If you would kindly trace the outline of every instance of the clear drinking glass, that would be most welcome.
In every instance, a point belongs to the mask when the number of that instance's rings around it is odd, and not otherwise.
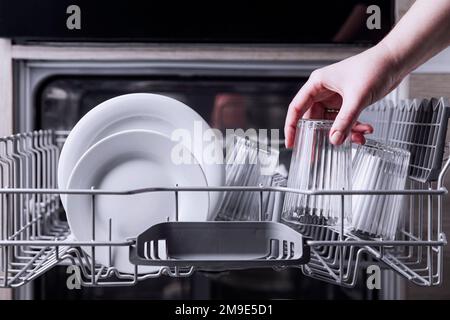
[[[270,186],[272,182],[272,178],[278,162],[278,150],[268,148],[267,145],[260,144],[244,137],[234,136],[227,148],[227,161],[225,169],[226,175],[225,186],[250,186],[254,187],[263,186]],[[225,191],[215,220],[228,221],[258,221],[260,212],[259,199],[260,193],[247,191]],[[269,192],[263,192],[262,206],[263,219],[265,219],[267,204],[268,204]]]
[[[268,194],[267,204],[265,208],[265,220],[270,221],[279,222],[283,204],[285,193],[283,192],[273,191]],[[276,172],[272,178],[271,187],[287,187],[287,178],[283,176]]]
[[[383,143],[367,140],[365,144],[358,146],[356,154],[353,160],[353,165],[352,188],[355,190],[404,190],[408,172],[410,155],[409,151],[399,148],[389,146]],[[400,219],[404,195],[354,195],[352,201],[352,225],[355,231],[360,235],[365,235],[371,237],[387,239],[394,239],[397,231],[397,227]]]
[[[333,121],[325,120],[307,120],[303,119],[298,122],[288,178],[287,187],[303,190],[338,190],[349,190],[351,185],[351,145],[349,139],[345,140],[343,144],[339,146],[332,145],[329,140],[329,134]],[[342,199],[340,195],[305,195],[293,193],[287,193],[284,202],[282,218],[285,222],[297,225],[313,224],[336,225],[340,223]],[[344,224],[347,225],[351,216],[351,196],[344,196]]]

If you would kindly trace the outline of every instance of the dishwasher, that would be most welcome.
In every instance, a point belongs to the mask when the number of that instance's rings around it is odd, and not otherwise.
[[[369,266],[390,270],[417,286],[437,286],[443,282],[443,253],[447,241],[443,229],[444,199],[448,195],[443,182],[450,164],[444,157],[449,109],[448,99],[440,98],[403,100],[395,104],[385,99],[368,107],[360,116],[360,120],[372,123],[375,129],[372,139],[388,142],[411,151],[407,188],[401,191],[383,190],[303,190],[289,188],[282,184],[274,185],[221,187],[171,187],[116,191],[99,189],[65,190],[57,189],[57,168],[59,152],[69,132],[60,128],[22,132],[0,139],[0,206],[1,210],[0,271],[0,286],[7,288],[21,288],[37,281],[58,266],[64,266],[67,271],[67,284],[84,288],[133,287],[145,282],[151,282],[164,277],[182,279],[203,273],[213,278],[232,270],[253,270],[264,268],[282,272],[286,270],[297,269],[308,278],[346,288],[353,288],[361,283],[361,272]],[[128,198],[134,194],[153,192],[167,192],[175,195],[175,202],[182,192],[226,191],[234,192],[253,193],[258,194],[259,221],[243,222],[199,222],[193,223],[169,221],[151,227],[143,233],[122,241],[102,240],[96,239],[95,201],[98,196],[112,195]],[[368,238],[345,232],[343,222],[338,228],[314,227],[304,229],[301,234],[280,221],[280,212],[270,212],[274,219],[266,222],[262,200],[265,195],[288,194],[331,195],[341,198],[343,209],[346,196],[365,195],[402,194],[405,198],[402,223],[394,240]],[[91,231],[91,241],[78,241],[73,239],[60,200],[61,194],[77,194],[89,197],[92,205],[91,220],[85,223]],[[99,247],[128,247],[130,254],[130,261],[135,265],[134,274],[121,273],[111,265],[99,265],[95,260],[95,254]],[[145,274],[138,272],[143,265],[159,266],[158,271]],[[248,243],[251,253],[243,252],[242,242]],[[195,239],[199,231],[203,232],[202,241]],[[110,231],[115,221],[109,220],[107,227]],[[341,222],[344,213],[341,208]]]

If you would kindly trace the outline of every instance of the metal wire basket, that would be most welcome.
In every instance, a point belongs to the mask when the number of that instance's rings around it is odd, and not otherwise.
[[[417,153],[410,167],[410,180],[405,190],[311,190],[305,191],[287,188],[283,182],[266,186],[244,187],[194,187],[150,188],[135,190],[59,190],[56,183],[58,156],[68,132],[37,131],[0,138],[0,287],[19,287],[37,278],[58,264],[66,264],[77,269],[80,284],[84,286],[131,286],[140,281],[161,276],[182,277],[190,276],[197,270],[209,270],[211,266],[232,265],[218,257],[215,261],[197,260],[191,265],[180,260],[162,259],[135,259],[143,264],[151,264],[158,260],[156,271],[149,273],[139,273],[139,262],[135,266],[133,274],[119,272],[113,265],[110,257],[108,265],[99,265],[95,259],[98,248],[128,247],[131,253],[143,244],[138,241],[146,240],[145,233],[120,241],[112,241],[111,232],[114,221],[108,220],[109,240],[96,240],[95,205],[92,204],[91,241],[78,241],[73,238],[59,199],[61,194],[80,194],[88,196],[94,204],[98,195],[111,195],[127,197],[140,193],[161,192],[174,193],[176,202],[180,192],[202,192],[221,191],[259,194],[253,198],[259,211],[258,218],[263,221],[268,217],[274,222],[255,224],[261,230],[280,220],[280,202],[287,193],[314,195],[332,195],[341,199],[341,222],[346,195],[385,195],[402,194],[407,199],[402,222],[395,240],[373,239],[349,232],[342,223],[337,226],[309,225],[297,230],[300,238],[288,240],[274,228],[266,239],[271,246],[268,254],[252,261],[238,258],[233,260],[233,268],[270,267],[279,270],[288,267],[299,267],[305,275],[324,281],[346,287],[354,287],[358,278],[358,273],[368,261],[393,270],[411,282],[420,286],[438,285],[442,282],[443,264],[443,247],[447,242],[443,229],[442,218],[444,210],[443,199],[448,193],[443,184],[450,165],[450,158],[442,167],[442,160],[449,109],[447,100],[441,99],[403,101],[397,106],[382,101],[366,109],[362,116],[375,120],[380,140],[394,139],[397,145],[411,148],[411,153]],[[304,246],[304,250],[286,247],[288,243]],[[196,228],[207,228],[212,225],[207,223],[196,223]],[[427,131],[430,138],[426,141],[421,138]],[[250,244],[253,238],[249,237],[245,241]],[[272,212],[266,212],[270,206]]]
[[[95,239],[95,218],[92,222],[92,240],[83,242],[73,239],[62,208],[59,203],[59,194],[82,194],[90,196],[93,202],[100,195],[117,195],[125,197],[138,193],[157,192],[207,192],[212,191],[255,192],[261,195],[254,198],[262,201],[262,193],[283,194],[291,192],[313,195],[330,195],[341,197],[343,203],[345,195],[364,194],[404,194],[408,199],[408,205],[399,234],[398,240],[388,241],[381,239],[364,239],[347,232],[343,225],[336,227],[318,225],[306,227],[301,231],[311,255],[308,263],[290,267],[299,267],[305,275],[324,281],[348,287],[355,285],[366,255],[373,257],[373,261],[398,273],[413,283],[423,286],[439,285],[442,280],[443,247],[448,242],[442,229],[443,199],[447,192],[443,185],[444,178],[450,165],[449,159],[441,170],[436,183],[411,181],[407,190],[398,191],[384,190],[363,190],[341,191],[332,190],[304,191],[278,186],[198,188],[154,188],[118,191],[104,190],[56,190],[56,168],[59,151],[56,142],[63,140],[64,132],[40,131],[15,135],[0,139],[0,174],[1,178],[0,201],[1,214],[0,267],[0,285],[4,287],[19,287],[35,279],[56,265],[64,263],[78,267],[81,286],[130,286],[147,279],[163,276],[186,277],[203,268],[201,262],[193,266],[181,266],[168,260],[166,265],[151,273],[141,274],[137,264],[133,274],[120,273],[113,265],[100,265],[95,262],[95,251],[99,246],[112,248],[118,246],[134,248],[138,237],[121,241],[100,241]],[[283,269],[282,265],[269,258],[261,262],[261,266]],[[260,217],[264,217],[263,206],[260,202]],[[109,220],[109,231],[114,222]],[[95,205],[91,213],[95,217]],[[247,267],[243,260],[242,267]]]

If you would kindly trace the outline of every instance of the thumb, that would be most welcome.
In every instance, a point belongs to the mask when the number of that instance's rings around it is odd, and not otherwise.
[[[329,138],[331,143],[335,145],[339,145],[343,143],[345,139],[349,134],[353,125],[356,121],[359,115],[361,103],[357,99],[353,98],[343,98],[342,106],[334,121],[331,129]]]

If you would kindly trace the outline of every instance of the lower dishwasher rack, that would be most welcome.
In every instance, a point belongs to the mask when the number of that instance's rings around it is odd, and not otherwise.
[[[203,268],[200,260],[193,265],[184,265],[178,260],[169,260],[154,273],[140,274],[138,265],[133,274],[122,273],[112,266],[99,265],[94,260],[96,248],[124,246],[133,251],[136,247],[139,236],[121,241],[95,241],[95,218],[91,224],[93,237],[91,241],[78,241],[73,238],[59,199],[60,194],[81,194],[91,197],[92,201],[99,195],[129,196],[140,193],[157,192],[172,192],[177,200],[179,192],[196,192],[227,191],[259,193],[260,220],[264,220],[262,200],[264,193],[284,193],[291,192],[312,195],[333,195],[345,201],[345,195],[380,194],[403,194],[407,199],[401,226],[397,240],[390,240],[362,238],[346,231],[343,224],[337,227],[322,225],[311,225],[300,232],[309,258],[296,265],[278,260],[269,255],[263,259],[258,259],[258,267],[266,267],[281,270],[285,268],[300,268],[305,275],[320,280],[346,287],[355,287],[359,272],[369,264],[393,270],[412,283],[421,286],[432,286],[441,284],[443,275],[443,248],[447,243],[443,228],[442,217],[444,210],[443,198],[447,195],[447,189],[442,185],[450,164],[450,159],[442,166],[437,183],[411,181],[407,189],[402,191],[382,190],[363,190],[341,191],[331,190],[305,191],[281,187],[266,186],[246,187],[192,187],[150,188],[135,190],[60,190],[56,188],[56,171],[59,152],[58,136],[48,130],[23,134],[19,134],[0,139],[0,209],[0,287],[17,288],[30,282],[60,263],[77,269],[79,283],[83,286],[131,286],[141,281],[162,276],[187,277],[199,270],[209,270],[207,262]],[[247,268],[249,260],[242,260],[241,268]],[[279,220],[279,213],[273,213],[274,221]],[[82,246],[91,248],[87,252],[81,249]],[[91,213],[95,217],[95,205]],[[110,228],[114,221],[109,220]]]

